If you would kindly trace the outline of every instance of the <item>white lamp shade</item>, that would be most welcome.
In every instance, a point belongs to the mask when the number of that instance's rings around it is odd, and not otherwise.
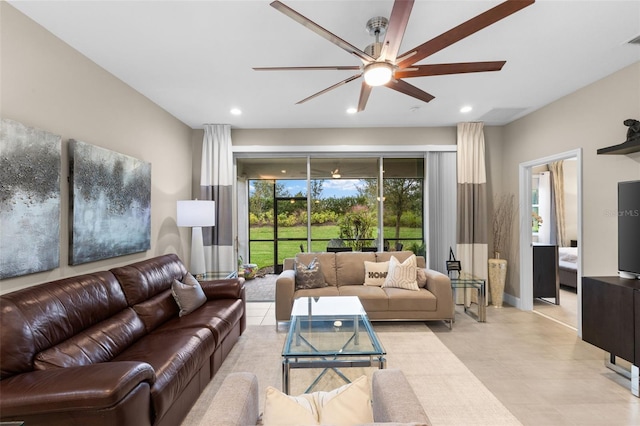
[[[185,200],[183,201],[177,201],[177,225],[183,227],[200,227],[215,226],[215,201],[197,200]]]

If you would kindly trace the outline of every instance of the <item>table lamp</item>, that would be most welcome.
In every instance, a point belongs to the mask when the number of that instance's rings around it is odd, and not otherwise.
[[[202,227],[207,226],[215,226],[215,202],[203,200],[183,200],[177,202],[177,225],[181,227],[192,227],[192,233],[190,267],[189,271],[195,276],[204,274],[206,270],[203,240]]]

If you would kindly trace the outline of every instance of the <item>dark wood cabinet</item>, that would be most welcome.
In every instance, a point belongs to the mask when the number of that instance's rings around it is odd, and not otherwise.
[[[640,281],[611,276],[613,277],[583,277],[582,284],[582,339],[596,346],[613,355],[628,361],[637,366],[640,365]]]
[[[558,262],[558,249],[556,245],[533,245],[533,298],[554,298],[556,304],[559,304],[559,285]]]

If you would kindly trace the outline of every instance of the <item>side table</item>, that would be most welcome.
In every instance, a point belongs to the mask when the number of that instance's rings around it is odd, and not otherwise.
[[[458,277],[450,278],[452,290],[454,291],[453,303],[454,305],[454,316],[455,314],[455,309],[456,299],[455,295],[456,289],[460,288],[464,289],[473,288],[478,290],[478,306],[477,313],[473,313],[467,306],[467,295],[464,291],[464,312],[475,319],[479,322],[486,322],[486,280],[474,276],[469,274],[460,273]]]
[[[198,281],[206,281],[211,280],[222,279],[237,278],[239,273],[235,270],[233,271],[225,271],[207,272],[204,274],[199,275],[195,277]]]

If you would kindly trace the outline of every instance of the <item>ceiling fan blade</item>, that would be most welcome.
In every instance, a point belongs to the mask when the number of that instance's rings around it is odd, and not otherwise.
[[[368,85],[364,80],[362,82],[359,100],[357,112],[359,112],[364,111],[370,94],[372,89],[372,86]]]
[[[427,103],[433,99],[434,99],[434,96],[412,85],[401,80],[392,80],[384,86],[387,87],[407,95],[423,101]]]
[[[330,91],[341,86],[350,82],[358,78],[363,74],[361,73],[350,77],[335,84],[306,98],[299,101],[295,104],[301,104]]]
[[[414,0],[395,0],[389,20],[388,26],[383,44],[381,56],[382,60],[387,60],[391,62],[394,62],[398,53],[408,22],[414,2]]]
[[[273,1],[270,5],[276,9],[314,32],[334,44],[351,54],[356,56],[361,59],[364,63],[375,61],[375,59],[366,53],[317,24],[279,1]]]
[[[303,67],[254,67],[253,69],[257,71],[295,71],[318,70],[346,70],[357,71],[361,69],[361,66],[307,66]]]
[[[507,61],[491,61],[489,62],[476,62],[458,63],[440,64],[416,65],[400,70],[396,70],[394,74],[394,78],[404,78],[430,76],[456,74],[481,72],[494,71],[500,71],[506,62]]]
[[[434,38],[411,50],[401,55],[397,64],[399,68],[405,68],[419,61],[488,26],[534,3],[536,0],[508,0],[500,4]]]

